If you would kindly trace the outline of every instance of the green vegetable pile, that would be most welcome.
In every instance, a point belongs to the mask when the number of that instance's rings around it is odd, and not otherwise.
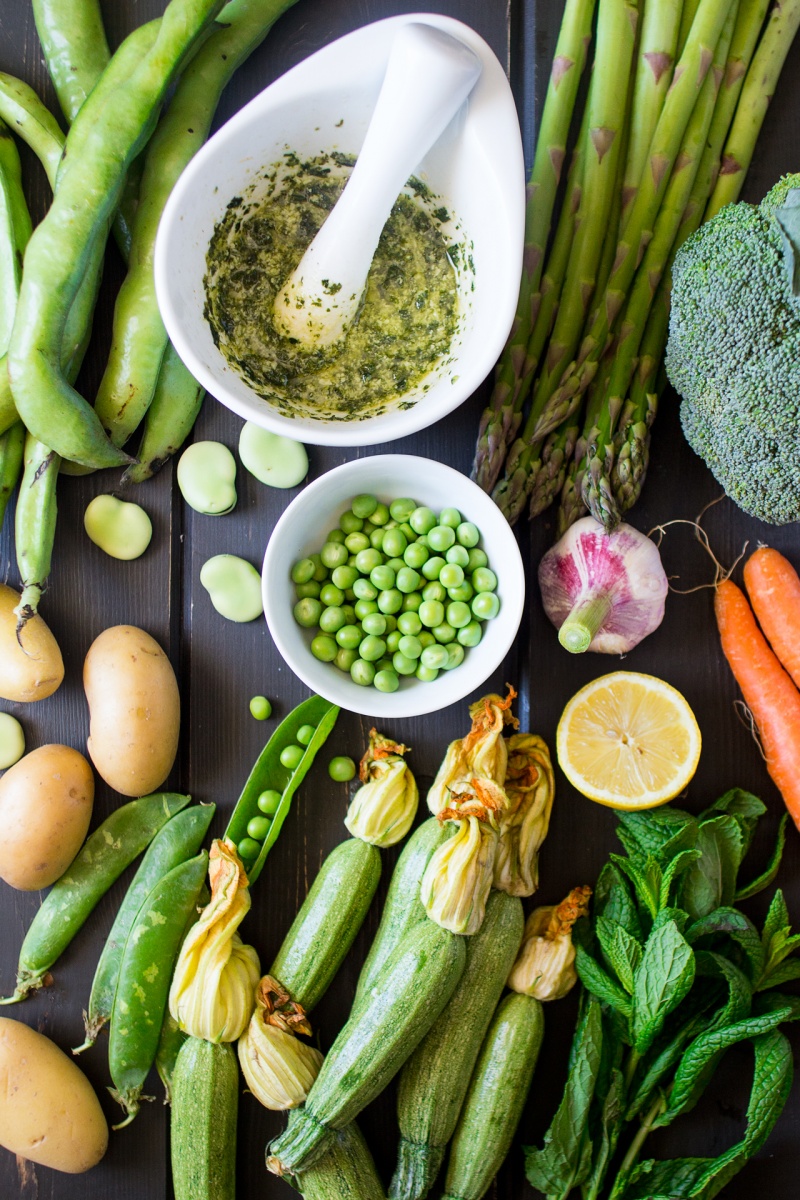
[[[800,174],[783,178],[758,206],[742,203],[726,207],[683,246],[675,260],[672,309],[666,367],[670,380],[682,396],[681,421],[689,444],[702,457],[730,497],[749,514],[776,525],[800,520],[800,472],[797,460],[800,382]]]
[[[711,1200],[763,1145],[788,1098],[793,1072],[791,1048],[779,1026],[800,1016],[800,1000],[775,990],[800,976],[800,935],[792,934],[782,892],[776,891],[761,932],[736,904],[769,886],[777,872],[783,848],[785,816],[772,859],[763,874],[743,886],[737,877],[765,806],[753,795],[735,788],[698,817],[670,807],[621,816],[617,832],[625,853],[611,856],[598,881],[593,919],[575,927],[577,972],[583,984],[580,1017],[573,1044],[565,1093],[541,1149],[526,1148],[526,1171],[530,1183],[552,1200],[567,1197],[579,1185],[586,1200]],[[726,1049],[748,1041],[753,1048],[754,1073],[743,1139],[717,1157],[658,1160],[641,1158],[647,1136],[694,1109]]]

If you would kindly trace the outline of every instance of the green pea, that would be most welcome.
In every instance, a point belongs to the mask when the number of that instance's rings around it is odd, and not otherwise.
[[[357,620],[361,621],[367,616],[372,613],[376,613],[379,609],[377,601],[373,600],[359,599],[354,606],[354,609]]]
[[[269,700],[265,696],[259,695],[251,698],[249,705],[249,709],[252,716],[257,720],[262,721],[268,719],[272,712],[272,706]]]
[[[316,582],[323,583],[328,579],[329,573],[328,569],[322,562],[321,556],[318,552],[308,556],[315,563],[315,571],[313,577]]]
[[[349,673],[353,663],[358,657],[357,647],[348,649],[340,648],[334,660],[335,666],[344,672]]]
[[[370,533],[369,538],[371,547],[380,551],[382,546],[385,531],[382,527],[377,527]]]
[[[366,578],[360,577],[353,583],[353,591],[355,596],[360,600],[376,600],[378,593],[378,589]]]
[[[331,542],[341,544],[345,544],[345,534],[339,528],[335,528],[326,535],[325,541],[326,543]]]
[[[350,554],[347,561],[346,565],[350,567],[355,569],[356,565],[356,560],[357,556],[354,554]]]
[[[393,654],[398,650],[399,642],[404,634],[399,628],[388,633],[386,638],[387,652]]]
[[[312,639],[311,646],[311,653],[319,660],[325,662],[333,661],[336,655],[338,649],[338,645],[334,638],[328,634],[320,634]]]
[[[422,575],[429,581],[437,581],[442,568],[446,566],[446,560],[440,556],[434,556],[427,559],[421,570]]]
[[[370,519],[375,526],[385,526],[390,518],[389,508],[382,502],[378,502],[377,506],[370,515]]]
[[[261,793],[257,800],[257,806],[262,813],[268,816],[272,816],[276,813],[281,801],[281,793],[274,789],[268,789]]]
[[[207,559],[200,571],[200,583],[207,590],[212,604],[218,613],[227,619],[239,623],[249,622],[260,616],[263,611],[260,575],[252,564],[234,555],[223,554]]]
[[[377,602],[379,610],[385,614],[394,614],[401,611],[403,602],[403,595],[397,588],[380,591]]]
[[[398,651],[408,659],[419,659],[423,648],[418,638],[413,635],[404,635],[400,640],[398,644]]]
[[[362,519],[370,518],[376,510],[378,506],[378,500],[373,494],[362,494],[355,497],[351,503],[351,510],[356,517]]]
[[[360,686],[369,686],[373,683],[375,672],[373,664],[359,657],[355,659],[350,670],[351,680]]]
[[[421,568],[430,556],[430,552],[427,546],[422,545],[417,541],[409,544],[404,552],[403,557],[405,564],[409,567],[415,569]]]
[[[354,606],[351,604],[346,604],[341,606],[343,614],[345,618],[345,624],[349,625],[353,625],[357,623],[357,619]]]
[[[428,630],[424,628],[418,636],[419,643],[423,649],[435,643],[435,636]]]
[[[495,591],[497,587],[497,578],[494,572],[487,568],[478,568],[473,572],[471,581],[477,593],[486,592],[490,593]]]
[[[326,607],[337,607],[344,603],[344,592],[332,583],[327,583],[321,587],[319,599],[322,604]]]
[[[466,580],[458,587],[448,589],[448,596],[450,600],[458,602],[464,602],[468,603],[474,597],[474,587]]]
[[[462,646],[469,647],[476,646],[481,640],[483,631],[479,622],[472,620],[469,624],[459,629],[457,635],[457,640]]]
[[[360,532],[363,527],[363,520],[355,515],[352,511],[346,511],[341,516],[339,522],[339,527],[346,535],[355,532]]]
[[[454,601],[447,606],[446,613],[446,619],[448,624],[456,630],[466,627],[470,623],[472,616],[469,606],[465,602]]]
[[[422,598],[419,592],[412,592],[412,593],[405,595],[403,600],[402,611],[407,612],[418,612],[420,606],[422,602]]]
[[[356,767],[352,758],[345,756],[338,756],[331,759],[328,768],[328,772],[331,779],[337,782],[349,782],[355,777],[356,771]]]
[[[433,629],[434,638],[440,643],[445,644],[450,643],[456,639],[456,629],[444,622]]]
[[[18,720],[9,713],[0,712],[0,770],[5,770],[21,759],[25,751],[25,739],[22,727]]]
[[[417,571],[410,567],[405,566],[398,570],[396,578],[396,587],[404,594],[409,594],[417,590],[421,582],[421,578]]]
[[[363,524],[362,533],[369,538],[372,533],[376,528],[372,521],[366,519]]]
[[[261,843],[250,837],[246,837],[239,842],[237,846],[237,851],[241,859],[245,862],[253,861],[257,858],[261,851]]]
[[[371,635],[367,635],[359,645],[359,657],[369,663],[373,663],[382,658],[386,650],[386,644],[384,640],[379,637]]]
[[[324,609],[320,615],[318,624],[322,632],[328,634],[336,634],[346,623],[345,615],[341,607],[335,606],[331,606]]]
[[[457,565],[463,569],[467,567],[469,562],[469,554],[467,549],[463,545],[456,544],[447,551],[445,556],[447,563]]]
[[[438,676],[438,670],[427,667],[420,663],[416,671],[416,677],[424,682],[433,682]]]
[[[280,753],[279,759],[281,764],[286,768],[291,771],[295,770],[299,765],[304,755],[304,750],[301,746],[294,744],[288,744]]]
[[[417,612],[408,611],[401,614],[397,621],[399,631],[403,634],[415,636],[421,631],[422,625],[421,621]]]
[[[390,529],[385,532],[382,544],[382,550],[384,554],[390,557],[398,557],[402,556],[406,549],[408,544],[407,540],[403,533],[398,529]]]
[[[417,539],[415,544],[422,546],[427,549],[430,549],[428,541],[426,535],[418,535]]]
[[[294,583],[299,584],[303,584],[312,580],[315,572],[315,565],[311,558],[306,558],[296,561],[291,570],[291,578]]]
[[[442,623],[444,619],[444,606],[439,600],[427,600],[422,603],[419,611],[419,615],[423,625],[427,626],[430,629],[434,628]]]
[[[415,674],[417,666],[417,659],[408,657],[398,650],[393,656],[393,666],[395,671],[401,675],[411,675]]]
[[[397,629],[397,618],[392,614],[386,614],[384,617],[386,623],[385,625],[385,629],[387,633],[391,632]]]
[[[446,507],[439,513],[439,525],[445,527],[449,527],[455,530],[462,522],[462,518],[460,512],[456,509],[452,507]]]
[[[367,575],[375,568],[382,564],[383,558],[381,552],[373,548],[360,551],[356,556],[354,567],[363,575]]]
[[[362,619],[362,627],[365,634],[379,637],[385,633],[387,628],[387,618],[381,612],[368,614]]]
[[[308,457],[304,446],[295,440],[276,434],[248,421],[242,428],[239,441],[239,456],[246,469],[261,482],[274,488],[287,489],[299,485],[308,475]]]
[[[247,825],[247,832],[250,837],[257,841],[262,842],[266,837],[270,829],[271,821],[264,816],[258,816],[251,818]]]
[[[406,565],[403,559],[395,557],[387,560],[385,565],[391,568],[397,576],[398,571],[405,569]]]
[[[490,620],[496,617],[499,611],[500,605],[500,601],[494,592],[483,591],[476,594],[471,603],[472,613],[480,620]]]
[[[349,650],[357,648],[361,641],[363,634],[360,626],[353,624],[349,624],[340,628],[336,633],[336,643],[343,649]]]
[[[456,564],[447,563],[440,573],[439,582],[447,589],[460,586],[464,581],[464,573],[462,567]]]
[[[349,554],[346,546],[339,543],[331,542],[327,542],[322,548],[320,552],[320,558],[323,565],[330,569],[346,564],[349,558]]]
[[[298,624],[305,628],[310,628],[315,627],[319,624],[319,620],[323,610],[323,606],[320,601],[311,597],[306,597],[296,603],[293,609],[294,618]]]
[[[482,567],[486,567],[488,563],[488,559],[486,554],[481,548],[471,548],[469,551],[469,561],[466,570],[471,573],[476,569]]]
[[[464,647],[456,641],[447,646],[448,654],[448,659],[444,669],[449,670],[453,669],[458,666],[463,662],[465,655]]]
[[[387,564],[383,564],[375,567],[370,573],[370,581],[380,592],[394,588],[396,579],[396,574],[392,567]]]
[[[456,531],[457,540],[461,546],[470,549],[477,546],[480,536],[480,531],[472,522],[464,521],[457,526]]]
[[[376,669],[376,675],[382,671],[393,670],[393,665],[392,658],[389,654],[385,655],[374,664]]]
[[[436,581],[432,581],[425,586],[422,591],[423,601],[431,601],[443,603],[447,595],[446,590],[440,582]]]
[[[380,670],[376,673],[373,681],[375,688],[384,693],[392,693],[398,690],[399,686],[399,680],[398,675],[394,669],[387,668]]]
[[[403,521],[398,527],[399,531],[405,536],[407,543],[413,543],[417,540],[417,535],[413,529],[407,521]]]
[[[177,467],[177,483],[185,501],[193,510],[206,515],[222,515],[231,511],[235,506],[237,498],[235,486],[236,462],[229,448],[216,441],[200,441],[192,444],[181,454]]]
[[[417,507],[416,501],[406,498],[397,498],[391,502],[389,509],[391,517],[395,520],[399,522],[407,520]]]
[[[408,521],[414,531],[419,535],[427,535],[437,524],[436,514],[429,508],[424,505],[415,509],[408,517]]]
[[[420,659],[421,664],[430,669],[437,671],[444,668],[448,660],[448,652],[445,646],[441,645],[435,645],[423,649]]]
[[[321,585],[313,580],[305,583],[296,585],[295,592],[298,599],[311,598],[318,599],[321,591]]]
[[[449,526],[437,525],[427,535],[430,547],[437,553],[443,553],[453,545],[455,541],[455,534],[453,528]]]
[[[356,567],[346,565],[342,565],[335,568],[332,573],[331,579],[334,586],[344,591],[353,587],[356,581],[359,577],[358,572]]]
[[[296,735],[297,742],[302,746],[307,746],[311,741],[316,731],[316,727],[309,724],[304,724],[298,731]]]

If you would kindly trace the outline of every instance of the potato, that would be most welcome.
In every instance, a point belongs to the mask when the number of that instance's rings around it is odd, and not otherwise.
[[[0,1144],[13,1153],[40,1164],[71,1174],[84,1172],[97,1164],[105,1153],[108,1141],[107,1124],[96,1095],[86,1076],[68,1056],[48,1038],[21,1022],[0,1017]]]
[[[19,592],[0,583],[0,697],[14,702],[29,702],[41,700],[53,694],[61,684],[64,674],[62,655],[54,636],[42,618],[38,614],[26,622],[20,635],[21,645],[17,638],[17,617],[13,611],[20,599]]]
[[[79,850],[88,830],[94,800],[94,778],[88,762],[78,751],[66,746],[50,744],[39,748],[24,756],[0,778],[0,877],[13,887],[22,890],[37,890],[53,883],[63,874]]]
[[[149,634],[133,626],[116,626],[102,632],[91,646],[85,660],[83,680],[90,711],[90,734],[87,744],[89,754],[98,772],[111,787],[126,796],[138,796],[155,791],[168,776],[177,752],[180,721],[180,704],[177,683],[169,660],[159,645]]]

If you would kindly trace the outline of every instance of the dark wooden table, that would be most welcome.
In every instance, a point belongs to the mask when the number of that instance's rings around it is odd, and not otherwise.
[[[154,541],[142,560],[125,564],[109,559],[84,536],[81,514],[92,495],[119,488],[115,474],[63,480],[51,585],[41,608],[64,652],[66,680],[55,696],[34,706],[0,704],[23,722],[29,749],[50,741],[84,748],[89,721],[81,683],[82,658],[97,633],[116,622],[142,625],[166,647],[180,679],[183,725],[179,759],[170,783],[218,806],[215,831],[220,833],[252,763],[275,723],[256,723],[247,712],[251,695],[268,694],[279,719],[307,694],[274,649],[263,619],[241,627],[224,621],[212,608],[198,577],[202,563],[223,550],[260,564],[271,529],[295,493],[271,490],[239,470],[237,510],[223,519],[200,516],[183,505],[170,465],[134,495],[153,517]],[[622,665],[666,678],[685,694],[698,716],[704,739],[703,758],[684,804],[697,811],[734,784],[749,787],[770,805],[752,857],[764,861],[783,805],[733,707],[737,692],[717,644],[710,590],[669,597],[665,622]],[[257,888],[245,932],[266,965],[271,960],[325,854],[342,838],[348,787],[330,782],[325,767],[333,753],[360,756],[371,721],[345,713],[303,787]],[[133,1125],[113,1136],[104,1162],[86,1176],[71,1177],[15,1160],[0,1149],[0,1197],[27,1200],[161,1200],[170,1196],[167,1109],[147,1104]],[[566,655],[540,609],[534,567],[554,536],[550,519],[518,530],[530,580],[528,611],[515,646],[490,685],[516,684],[522,725],[552,740],[562,706],[581,684],[620,665],[619,660]],[[517,96],[528,160],[561,14],[562,0],[452,0],[429,7],[469,22],[487,39],[509,71]],[[402,0],[298,0],[228,87],[217,115],[220,124],[277,76],[329,41],[367,22],[417,7]],[[54,985],[4,1014],[26,1021],[68,1048],[82,1039],[81,1019],[97,957],[126,886],[127,874],[111,891],[55,969]],[[536,902],[556,902],[575,883],[592,883],[614,842],[615,815],[575,794],[561,776]],[[720,489],[681,438],[674,393],[666,393],[656,427],[651,471],[633,522],[643,530],[676,518],[693,519]],[[740,1137],[751,1069],[749,1051],[730,1052],[693,1115],[647,1142],[655,1155],[717,1154]],[[547,1038],[517,1141],[490,1195],[507,1200],[533,1195],[524,1178],[519,1144],[540,1140],[561,1094],[575,1010],[575,996],[547,1008]],[[800,46],[795,46],[765,126],[745,196],[758,199],[778,176],[800,165]],[[724,1192],[732,1200],[758,1195],[787,1200],[797,1195],[796,1160],[800,1121],[798,1086],[764,1151]],[[265,1174],[262,1150],[284,1121],[244,1095],[240,1105],[238,1190],[241,1200],[290,1195],[287,1185]],[[23,76],[58,110],[46,75],[27,0],[0,0],[0,69]],[[732,562],[746,541],[777,545],[800,567],[800,540],[795,526],[777,530],[746,518],[726,501],[704,520],[720,561]],[[466,730],[466,703],[424,719],[399,722],[384,730],[413,746],[412,762],[424,793],[448,742]],[[449,419],[392,447],[469,469],[484,389]],[[378,902],[314,1019],[325,1049],[346,1015],[359,967],[378,922]],[[0,885],[0,991],[10,991],[19,944],[41,898]],[[662,549],[666,568],[678,588],[709,582],[713,570],[685,525],[669,529]],[[107,351],[112,294],[121,277],[121,263],[111,250],[93,344],[81,381],[85,395],[93,396]],[[360,1118],[385,1180],[391,1175],[396,1138],[392,1088]],[[136,24],[163,11],[163,0],[103,0],[112,47]],[[208,398],[194,434],[236,446],[241,421]],[[792,829],[780,879],[796,921],[800,921],[800,842]],[[112,1120],[119,1111],[104,1091],[108,1081],[104,1041],[80,1059]],[[45,210],[48,191],[37,165],[22,151],[34,218]],[[353,456],[383,450],[347,451],[310,448],[311,479]],[[9,513],[0,544],[0,579],[17,582]],[[94,821],[103,819],[120,800],[99,780]],[[379,902],[397,852],[387,852]],[[749,907],[759,917],[765,904],[759,899]]]

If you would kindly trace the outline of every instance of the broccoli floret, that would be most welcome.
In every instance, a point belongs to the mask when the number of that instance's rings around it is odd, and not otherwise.
[[[726,492],[744,511],[776,525],[800,520],[800,299],[793,294],[791,255],[774,212],[799,198],[800,174],[783,178],[758,207],[743,202],[728,206],[684,243],[674,261],[669,343],[666,358],[667,375],[682,398],[681,421],[687,441],[704,460]]]

